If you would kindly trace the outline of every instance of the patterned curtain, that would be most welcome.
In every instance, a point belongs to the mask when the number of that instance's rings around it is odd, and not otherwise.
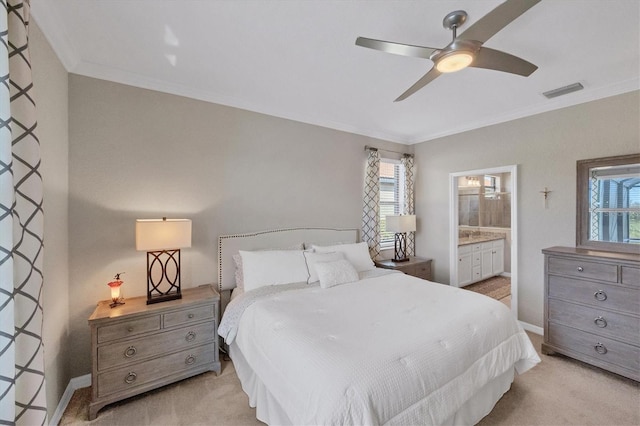
[[[413,155],[405,154],[401,160],[405,170],[404,189],[404,210],[403,214],[408,215],[415,215],[414,200],[415,168]],[[407,255],[411,256],[415,256],[415,232],[411,232],[407,234]]]
[[[377,149],[371,148],[367,148],[367,160],[365,174],[363,201],[362,240],[368,243],[371,258],[375,260],[378,258],[380,251],[380,214],[379,209],[380,187],[379,179],[380,173],[380,159]]]
[[[46,409],[42,330],[42,270],[43,240],[42,179],[39,171],[40,163],[39,141],[35,133],[36,119],[28,42],[28,31],[30,8],[27,0],[0,0],[0,241],[0,424],[43,425],[47,420]]]

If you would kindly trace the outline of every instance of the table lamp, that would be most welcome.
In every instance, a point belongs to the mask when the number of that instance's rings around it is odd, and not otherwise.
[[[181,298],[180,248],[191,247],[191,220],[185,219],[169,219],[165,218],[159,219],[136,219],[136,251],[147,251],[147,304],[151,304]]]
[[[390,216],[386,216],[386,231],[393,232],[395,233],[394,246],[394,256],[393,261],[398,262],[408,261],[406,235],[407,232],[414,232],[416,229],[416,215],[392,215]]]

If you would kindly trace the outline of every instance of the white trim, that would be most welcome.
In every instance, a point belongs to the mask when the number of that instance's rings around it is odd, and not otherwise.
[[[544,329],[541,327],[537,326],[521,321],[519,321],[520,325],[522,326],[524,330],[537,334],[541,336],[544,336]]]
[[[91,386],[91,374],[87,374],[82,376],[76,377],[71,379],[61,398],[55,411],[53,415],[50,420],[49,425],[54,426],[59,424],[64,413],[75,391],[78,389]]]
[[[518,197],[517,165],[512,165],[489,168],[449,173],[449,218],[450,240],[450,285],[458,287],[457,265],[458,231],[458,177],[463,176],[480,174],[511,173],[511,270],[510,274],[511,280],[511,309],[517,320],[518,316],[518,229],[517,217]]]

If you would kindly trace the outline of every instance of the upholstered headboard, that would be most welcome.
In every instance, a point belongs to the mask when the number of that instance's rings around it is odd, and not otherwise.
[[[235,286],[235,266],[232,256],[240,250],[283,249],[287,249],[303,243],[308,247],[312,244],[321,245],[328,245],[342,243],[357,243],[359,234],[357,229],[300,228],[290,228],[249,233],[219,236],[218,258],[218,286],[221,293],[226,290],[232,290]]]

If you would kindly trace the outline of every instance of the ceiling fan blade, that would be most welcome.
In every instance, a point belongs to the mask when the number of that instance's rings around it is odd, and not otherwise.
[[[532,63],[510,54],[498,50],[482,47],[477,53],[473,61],[469,66],[477,68],[489,69],[499,71],[516,74],[527,77],[533,73],[538,67]]]
[[[541,0],[507,0],[479,20],[462,33],[458,38],[468,40],[475,40],[484,43],[494,35],[514,20],[536,4]]]
[[[412,95],[442,74],[437,70],[435,65],[430,71],[421,78],[394,101],[395,102],[401,101],[407,98]]]
[[[356,45],[399,55],[429,59],[432,54],[439,49],[437,49],[428,47],[418,46],[379,40],[362,37],[358,37],[356,40]]]

